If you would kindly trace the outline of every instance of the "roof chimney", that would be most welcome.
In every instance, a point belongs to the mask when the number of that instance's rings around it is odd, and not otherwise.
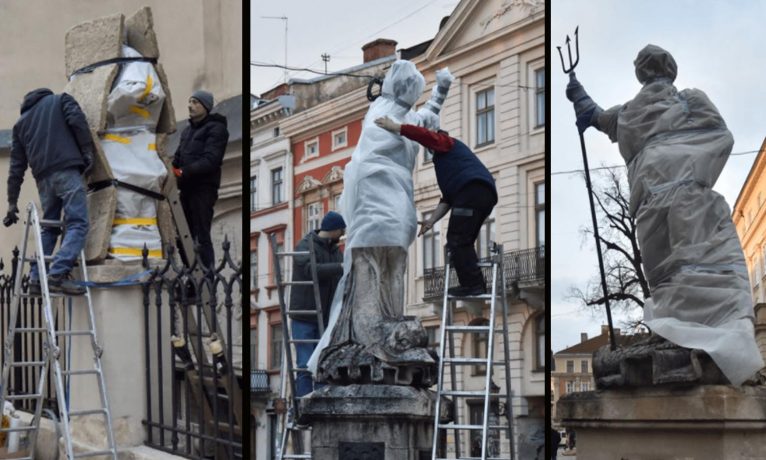
[[[366,44],[362,47],[363,53],[363,62],[366,63],[377,59],[395,54],[397,42],[393,40],[380,38]]]
[[[588,340],[588,334],[586,333],[581,333],[581,343],[582,343]]]

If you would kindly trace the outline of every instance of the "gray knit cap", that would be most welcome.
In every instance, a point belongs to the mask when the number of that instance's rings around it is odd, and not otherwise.
[[[201,104],[206,109],[209,114],[214,106],[214,99],[212,93],[202,90],[198,90],[193,93],[191,97],[198,100]]]

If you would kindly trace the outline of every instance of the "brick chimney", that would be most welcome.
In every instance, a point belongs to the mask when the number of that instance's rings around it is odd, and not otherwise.
[[[608,336],[609,334],[609,329],[608,325],[602,325],[601,328],[601,335],[604,335]],[[620,336],[620,329],[618,328],[614,328],[614,332],[615,336]]]
[[[397,42],[393,40],[380,38],[366,44],[362,47],[363,55],[363,62],[366,63],[389,55],[395,54]]]
[[[588,334],[586,333],[581,333],[581,343],[582,343],[588,340]]]
[[[262,99],[269,100],[275,99],[280,96],[287,94],[289,90],[289,84],[283,83],[263,93],[261,96]]]

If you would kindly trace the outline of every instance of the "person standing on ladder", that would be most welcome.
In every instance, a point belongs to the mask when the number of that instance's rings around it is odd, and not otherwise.
[[[340,238],[345,232],[346,225],[341,215],[330,210],[323,219],[319,230],[314,230],[306,234],[296,247],[295,251],[309,251],[309,239],[313,239],[317,278],[319,282],[321,305],[317,307],[312,286],[306,285],[293,285],[290,298],[290,310],[303,311],[321,308],[324,328],[328,325],[330,307],[338,284],[343,273],[343,255],[338,245]],[[292,319],[292,334],[294,339],[320,339],[319,328],[316,316],[306,316],[305,319]],[[293,258],[293,281],[311,281],[312,277],[309,254]],[[296,396],[301,397],[313,391],[314,383],[310,372],[301,371],[297,373],[296,384]],[[296,367],[305,368],[317,344],[296,343]]]
[[[462,142],[449,136],[446,131],[440,130],[435,132],[423,127],[398,123],[387,117],[382,117],[375,120],[377,126],[415,141],[433,152],[434,167],[438,184],[442,194],[442,198],[428,220],[422,222],[418,236],[426,232],[451,209],[452,211],[448,226],[447,245],[451,253],[451,262],[455,269],[460,285],[449,289],[448,295],[459,296],[478,296],[486,293],[486,284],[482,273],[478,265],[478,259],[474,245],[484,222],[491,213],[498,200],[495,183],[491,174],[474,153]]]
[[[8,210],[3,222],[7,228],[18,221],[18,199],[25,172],[29,165],[36,181],[45,220],[59,221],[63,210],[65,233],[60,248],[53,258],[48,271],[48,284],[50,292],[62,292],[68,295],[83,295],[86,289],[71,279],[70,273],[74,263],[84,246],[89,226],[85,186],[81,175],[88,172],[93,162],[94,144],[86,118],[79,105],[73,97],[65,93],[57,95],[47,88],[39,88],[26,94],[21,107],[21,115],[13,128],[10,165],[7,182]],[[44,256],[51,255],[61,232],[59,227],[44,226],[41,235]],[[30,269],[29,294],[41,295],[38,266],[33,262]]]
[[[209,91],[197,90],[188,100],[189,123],[182,133],[172,164],[177,181],[182,207],[192,235],[199,245],[199,255],[201,262],[212,274],[215,262],[214,251],[210,233],[212,224],[214,207],[217,200],[221,179],[221,168],[225,151],[229,136],[226,117],[216,113],[210,113],[214,105],[214,97]]]

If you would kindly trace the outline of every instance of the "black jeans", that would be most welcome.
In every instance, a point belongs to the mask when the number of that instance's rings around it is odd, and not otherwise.
[[[447,245],[451,254],[451,264],[455,269],[461,286],[472,287],[485,284],[484,278],[480,269],[477,264],[478,260],[474,245],[484,221],[489,216],[497,201],[491,187],[481,182],[471,182],[462,188],[452,203],[447,235]]]
[[[215,202],[217,201],[217,189],[207,186],[202,186],[198,188],[189,190],[185,189],[180,192],[180,199],[189,228],[192,236],[199,244],[199,252],[200,262],[211,270],[214,270],[214,251],[210,234],[212,223]]]

